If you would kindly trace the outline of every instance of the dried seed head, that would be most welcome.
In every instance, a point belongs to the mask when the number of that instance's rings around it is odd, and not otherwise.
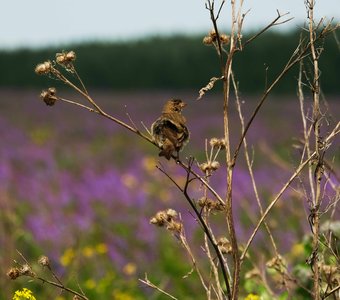
[[[67,60],[70,61],[75,61],[76,59],[76,55],[74,51],[69,51],[66,55]]]
[[[167,221],[168,217],[166,213],[167,212],[162,211],[158,211],[155,216],[150,219],[150,223],[161,227],[164,226]]]
[[[225,237],[221,237],[217,242],[217,244],[220,250],[223,254],[228,254],[232,253],[232,247],[230,241]]]
[[[69,65],[74,61],[76,60],[76,55],[74,51],[68,51],[70,52],[66,52],[56,53],[56,60],[58,64],[62,65],[67,67]]]
[[[169,222],[166,228],[167,230],[172,231],[179,233],[182,231],[182,223],[175,221],[171,220],[173,221]]]
[[[253,269],[249,271],[245,274],[245,279],[248,279],[261,278],[261,275],[258,269],[256,268]]]
[[[46,62],[38,64],[35,69],[35,73],[39,75],[45,75],[51,72],[52,64],[50,61],[46,61]]]
[[[59,64],[64,64],[66,60],[66,54],[64,53],[56,53],[56,62]]]
[[[50,266],[50,262],[48,257],[46,256],[41,256],[38,260],[38,262],[41,266],[48,267]]]
[[[225,34],[221,34],[220,36],[220,40],[222,44],[229,44],[230,40],[230,36],[229,36]]]
[[[178,214],[174,209],[168,209],[166,210],[157,212],[155,216],[150,219],[150,223],[156,225],[163,228],[165,225],[167,230],[179,233],[182,231],[182,226],[181,222],[176,221]]]
[[[282,256],[278,255],[276,255],[276,256],[267,262],[266,265],[268,268],[272,268],[276,270],[280,270],[280,271],[284,269],[284,262]]]
[[[213,163],[212,161],[210,165],[212,170],[212,171],[216,171],[220,166],[220,163],[217,161],[213,161]]]
[[[211,199],[206,197],[203,197],[198,200],[198,205],[201,207],[206,209],[210,211],[215,211],[215,212],[219,211],[223,211],[225,207],[224,206],[223,204],[217,201],[215,201]]]
[[[214,42],[216,39],[217,35],[214,29],[212,29],[209,33],[209,35],[213,40]]]
[[[206,197],[203,197],[199,199],[198,202],[198,203],[200,207],[204,207],[208,209],[209,211],[211,208],[214,204],[213,205],[214,201],[213,200]]]
[[[212,162],[208,161],[210,162],[205,162],[199,165],[200,170],[205,174],[208,176],[209,176],[220,167],[220,165],[218,161],[214,161]]]
[[[199,167],[202,172],[205,173],[209,170],[209,163],[205,162],[201,164],[200,163]]]
[[[166,212],[167,216],[171,219],[177,218],[178,217],[178,213],[173,209],[168,209]]]
[[[36,275],[32,270],[32,269],[28,264],[24,264],[19,270],[20,274],[23,275],[29,276],[32,277],[36,277]]]
[[[43,90],[40,95],[40,98],[44,101],[46,105],[51,106],[53,106],[57,100],[56,93],[56,89],[52,87],[51,87],[47,89],[49,90]]]
[[[203,44],[206,45],[212,45],[213,44],[213,40],[211,36],[205,36],[203,39]]]
[[[52,87],[50,87],[49,89],[48,87],[48,92],[49,92],[51,96],[55,96],[56,94],[56,88]]]
[[[20,270],[17,268],[11,268],[11,270],[10,268],[6,274],[11,280],[15,280],[17,278],[21,275]]]
[[[210,142],[209,142],[211,147],[215,148],[219,148],[224,149],[225,147],[225,140],[223,139],[221,139],[214,137],[215,138],[211,138]]]

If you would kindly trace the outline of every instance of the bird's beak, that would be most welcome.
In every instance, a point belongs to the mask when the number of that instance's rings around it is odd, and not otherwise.
[[[184,102],[181,103],[181,108],[183,108],[187,106],[188,105]]]

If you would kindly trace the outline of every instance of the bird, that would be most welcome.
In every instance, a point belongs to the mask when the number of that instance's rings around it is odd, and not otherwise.
[[[171,98],[167,101],[164,106],[160,117],[153,122],[151,128],[151,133],[155,142],[160,148],[159,156],[163,156],[169,161],[174,152],[176,152],[176,160],[179,161],[179,153],[189,140],[190,134],[188,129],[186,125],[186,119],[182,114],[182,110],[187,104],[180,99]]]

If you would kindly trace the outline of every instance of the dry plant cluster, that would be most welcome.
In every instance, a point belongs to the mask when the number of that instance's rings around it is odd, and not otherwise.
[[[203,40],[204,45],[213,47],[216,51],[220,64],[220,70],[216,70],[216,76],[210,79],[207,85],[200,90],[196,105],[203,101],[206,93],[213,89],[217,81],[221,81],[223,86],[222,97],[224,137],[207,139],[205,147],[206,162],[199,162],[193,157],[182,159],[173,158],[177,165],[185,171],[186,177],[184,185],[177,182],[161,163],[155,167],[179,189],[191,208],[191,212],[202,231],[204,239],[202,247],[209,265],[206,269],[197,258],[186,237],[185,226],[180,213],[170,208],[155,213],[149,222],[169,231],[181,244],[186,251],[192,265],[192,270],[187,276],[193,272],[197,274],[207,299],[239,299],[241,282],[245,280],[257,280],[263,284],[273,299],[277,296],[268,282],[260,267],[255,265],[252,271],[245,274],[243,270],[245,263],[253,262],[250,252],[255,237],[263,225],[267,235],[268,245],[272,252],[272,257],[264,267],[271,269],[289,299],[294,299],[294,291],[298,286],[308,293],[311,299],[340,299],[339,244],[329,225],[326,230],[321,231],[321,223],[332,224],[339,199],[339,188],[331,175],[334,171],[327,159],[327,150],[331,147],[340,130],[340,122],[335,123],[325,131],[323,126],[328,120],[323,111],[324,101],[320,84],[319,58],[323,53],[322,40],[332,34],[339,28],[339,24],[314,19],[315,0],[305,0],[307,19],[306,25],[302,30],[300,41],[281,71],[273,81],[266,84],[264,91],[250,117],[246,119],[242,111],[242,103],[236,75],[233,71],[233,60],[236,55],[242,55],[242,50],[271,28],[290,21],[286,14],[277,13],[277,17],[267,26],[249,39],[245,40],[242,35],[243,24],[248,12],[243,13],[243,1],[231,0],[231,31],[227,34],[220,32],[219,21],[224,15],[224,1],[207,0],[205,4],[212,23],[212,29]],[[297,82],[298,97],[303,127],[303,134],[299,148],[301,155],[299,163],[292,169],[290,177],[265,208],[259,192],[254,174],[251,150],[247,141],[247,134],[259,112],[266,102],[270,93],[293,66],[299,66],[299,76]],[[290,273],[275,241],[280,237],[275,237],[267,221],[268,216],[276,207],[284,192],[291,187],[293,182],[301,182],[301,192],[309,208],[308,221],[310,225],[311,243],[311,250],[306,260],[311,269],[310,278],[312,285],[308,286]],[[105,112],[87,90],[75,68],[76,53],[71,52],[56,53],[56,58],[37,65],[35,72],[59,80],[76,91],[86,100],[87,104],[61,97],[54,87],[42,91],[40,97],[46,104],[52,106],[59,102],[77,106],[111,120],[147,142],[158,147],[146,126],[138,127],[132,119],[127,123]],[[247,242],[240,245],[235,229],[233,202],[234,169],[241,159],[246,163],[254,192],[254,199],[257,203],[260,216]],[[53,272],[56,281],[47,281],[33,272],[27,260],[24,265],[10,270],[8,274],[12,279],[25,275],[51,284],[74,294],[75,299],[88,299],[84,293],[68,289]],[[214,190],[213,181],[215,171],[220,168],[226,168],[225,195],[221,195]],[[242,130],[241,133],[231,131],[230,120],[231,95],[233,92]],[[225,236],[217,237],[210,219],[216,214],[223,215]],[[153,283],[145,276],[142,282],[173,299],[178,299],[167,291]],[[192,196],[192,183],[198,181],[203,188],[201,198],[197,199]],[[325,195],[324,188],[326,184],[332,187],[334,193],[332,197]],[[235,148],[231,144],[231,135],[240,134]],[[48,258],[40,259],[41,265],[51,269]],[[306,90],[313,100],[311,108],[305,100]],[[335,260],[332,265],[326,263],[326,256],[331,256]],[[328,220],[322,219],[325,215],[330,216]]]

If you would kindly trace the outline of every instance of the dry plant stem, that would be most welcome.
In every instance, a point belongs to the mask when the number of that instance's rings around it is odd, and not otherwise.
[[[338,285],[338,286],[334,288],[328,292],[323,295],[322,298],[322,299],[326,299],[327,298],[336,292],[340,290],[340,285]],[[334,299],[337,299],[335,295]]]
[[[205,252],[209,260],[212,271],[217,289],[214,289],[214,290],[216,294],[217,298],[223,300],[223,290],[220,283],[219,278],[218,269],[211,254],[209,243],[207,236],[206,234],[204,237],[204,242],[205,244],[204,249],[205,247]],[[209,285],[209,289],[211,289],[212,284],[210,281]]]
[[[222,70],[222,75],[224,76],[223,83],[223,93],[224,97],[223,106],[224,133],[225,145],[225,156],[227,169],[226,213],[229,235],[232,249],[233,265],[232,299],[238,299],[240,272],[240,259],[238,246],[234,223],[233,212],[232,186],[233,182],[233,170],[235,164],[231,162],[230,132],[229,131],[229,108],[230,86],[230,80],[232,69],[233,56],[236,50],[236,42],[235,38],[236,32],[235,24],[237,23],[236,16],[235,18],[236,13],[235,0],[231,0],[232,16],[232,24],[230,38],[230,49],[226,64],[221,66]],[[215,22],[214,21],[216,27],[216,20]]]
[[[208,238],[210,243],[212,246],[217,256],[220,266],[227,291],[227,295],[228,299],[231,299],[231,293],[229,281],[222,253],[221,253],[212,233],[210,232],[209,227],[206,223],[200,212],[197,208],[194,202],[188,193],[188,186],[191,181],[189,177],[190,177],[191,172],[190,172],[192,161],[191,161],[188,168],[186,180],[184,188],[178,185],[178,184],[169,174],[159,167],[157,167],[165,176],[169,178],[169,180],[173,182],[176,187],[182,192],[197,217],[200,224],[204,232]]]
[[[320,299],[320,286],[319,279],[320,281],[319,258],[318,256],[319,250],[320,210],[321,198],[321,180],[323,176],[323,162],[322,143],[320,135],[321,117],[319,99],[320,95],[319,76],[319,71],[318,62],[319,56],[316,51],[315,46],[315,40],[314,15],[315,0],[307,0],[306,3],[309,21],[309,37],[313,68],[313,81],[312,85],[313,101],[313,115],[315,142],[315,146],[316,158],[318,161],[315,171],[315,193],[313,201],[313,206],[311,209],[311,223],[313,234],[311,266],[314,274],[313,279],[314,295],[314,299]]]
[[[187,252],[191,260],[193,267],[194,271],[195,269],[197,273],[201,282],[201,283],[207,294],[207,299],[211,299],[210,295],[210,291],[206,284],[199,268],[198,267],[195,256],[194,255],[187,241],[185,233],[183,228],[182,233],[180,233],[178,237],[183,246]],[[190,274],[192,273],[192,269],[189,273]],[[184,276],[187,277],[188,275]]]
[[[223,291],[219,278],[218,266],[216,265],[214,260],[211,254],[208,238],[206,234],[204,236],[204,244],[205,252],[208,258],[212,271],[213,274],[216,287],[214,290],[218,299],[223,300]],[[213,158],[213,153],[214,147],[210,147],[210,155],[208,155],[208,147],[207,140],[205,140],[205,148],[206,158],[207,162],[210,162],[215,161],[220,150],[220,146],[218,149],[214,158],[213,160],[212,156]],[[203,218],[207,225],[211,234],[212,234],[215,241],[216,241],[216,239],[210,226],[209,220],[210,214],[209,216],[209,212],[210,211],[205,208],[203,208]],[[208,194],[207,192],[208,190],[206,186],[204,186],[204,191],[203,196],[208,199]],[[225,263],[226,269],[227,267],[228,275],[230,276],[229,270],[227,264]],[[212,285],[212,284],[210,281],[209,286],[209,291]],[[209,178],[207,174],[206,179],[209,182]]]
[[[311,152],[309,140],[310,134],[310,130],[308,130],[307,125],[306,115],[304,107],[304,96],[302,82],[303,64],[303,60],[301,60],[299,66],[298,90],[298,96],[300,104],[300,109],[303,126],[304,140],[304,149],[305,149],[307,153],[307,157],[309,157]],[[311,164],[310,162],[310,166],[308,169],[309,182],[312,183],[313,181],[313,176],[312,171]],[[314,191],[314,185],[312,184],[310,185],[311,189],[312,197],[314,199],[315,192]],[[304,155],[302,155],[301,159],[303,159]]]
[[[317,154],[315,150],[314,152],[310,154],[312,155],[309,157],[299,165],[297,169],[275,197],[267,208],[253,231],[253,232],[248,240],[246,245],[242,253],[240,260],[243,261],[246,255],[250,245],[252,242],[259,228],[260,227],[271,210],[275,205],[285,191],[290,185],[292,182],[309,163],[311,160],[315,159],[315,158]],[[329,134],[325,140],[325,144],[328,145],[335,136],[340,133],[340,123],[339,121],[330,134]]]
[[[153,284],[147,277],[147,274],[145,274],[145,279],[143,280],[144,279],[139,279],[139,281],[140,281],[148,286],[157,290],[163,294],[174,300],[178,300],[179,299],[175,297],[165,291],[157,286],[158,285]]]
[[[252,184],[255,195],[256,200],[260,210],[261,215],[263,215],[263,209],[259,196],[256,183],[255,180],[251,161],[250,160],[246,137],[244,140],[244,152],[247,165]],[[231,75],[232,76],[232,80],[235,93],[237,108],[239,115],[241,126],[242,131],[244,131],[244,119],[241,107],[240,98],[239,99],[238,89],[234,76],[233,72]],[[272,234],[268,225],[267,222],[263,222],[266,229],[272,245],[276,256],[279,254],[277,248],[277,247]]]
[[[306,57],[310,55],[310,42],[306,42],[305,44],[301,41],[284,67],[277,77],[273,80],[269,87],[266,89],[256,107],[245,127],[239,142],[233,155],[232,164],[236,162],[238,155],[244,139],[253,121],[270,93],[273,89],[280,81],[286,74],[289,70]],[[338,23],[336,26],[332,27],[328,24],[318,35],[314,37],[314,43],[319,40],[325,37],[329,34],[335,31],[340,26]]]
[[[81,299],[88,300],[90,299],[88,298],[82,294],[75,291],[63,285],[62,283],[50,281],[38,276],[38,277],[35,278],[45,283],[46,283],[59,288],[68,292],[81,298]]]
[[[284,20],[280,22],[278,22],[281,18],[289,14],[290,13],[281,14],[279,13],[281,12],[277,11],[278,16],[269,24],[253,36],[246,41],[242,46],[243,47],[250,43],[257,38],[262,34],[270,29],[271,27],[283,24],[288,22],[292,20],[294,18],[291,18]]]
[[[43,282],[59,288],[68,292],[81,298],[81,299],[88,300],[90,299],[85,296],[85,295],[78,292],[65,286],[53,271],[49,265],[48,268],[51,272],[53,276],[57,281],[58,282],[51,281],[43,278],[39,276],[27,275],[35,279],[37,279]],[[28,266],[30,265],[26,258],[24,256],[20,251],[16,250],[17,252],[20,256],[25,262]]]

